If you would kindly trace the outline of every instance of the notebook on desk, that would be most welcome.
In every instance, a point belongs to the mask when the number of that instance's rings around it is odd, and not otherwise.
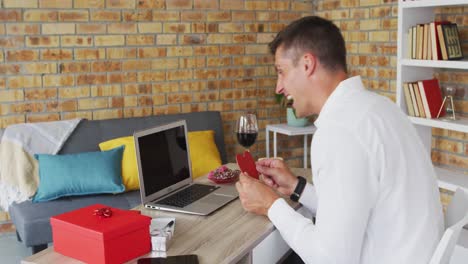
[[[187,139],[187,126],[185,120],[179,121],[137,132],[134,133],[134,137],[137,159],[141,198],[143,204],[146,208],[194,214],[203,215],[207,215],[238,197],[238,193],[233,185],[227,185],[223,186],[194,183],[192,178],[190,157]]]

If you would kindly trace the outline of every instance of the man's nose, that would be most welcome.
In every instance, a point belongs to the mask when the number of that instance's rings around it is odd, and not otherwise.
[[[284,86],[283,86],[281,81],[278,79],[276,86],[275,92],[278,94],[279,94],[283,93],[284,89]]]

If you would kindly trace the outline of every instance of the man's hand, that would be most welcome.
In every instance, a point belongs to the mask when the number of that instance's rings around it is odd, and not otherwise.
[[[283,160],[273,158],[269,159],[264,159],[257,161],[256,165],[257,171],[261,174],[260,179],[266,184],[271,187],[275,189],[279,192],[285,195],[290,196],[293,192],[298,182],[297,178],[290,170]]]
[[[236,184],[236,187],[239,193],[240,200],[243,207],[246,211],[261,215],[267,215],[269,209],[275,200],[279,198],[279,195],[274,192],[271,188],[267,186],[263,183],[251,177],[244,173],[240,173],[239,180]]]

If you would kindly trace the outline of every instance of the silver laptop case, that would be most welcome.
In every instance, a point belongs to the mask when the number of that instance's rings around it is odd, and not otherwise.
[[[189,149],[188,145],[187,126],[185,120],[182,120],[140,131],[134,133],[134,137],[140,185],[140,194],[143,205],[147,208],[186,213],[202,215],[207,215],[238,197],[238,192],[233,185],[212,185],[219,188],[198,200],[184,207],[180,207],[158,204],[159,201],[169,196],[190,186],[193,182]],[[177,180],[175,173],[168,173],[167,168],[178,161],[184,169],[188,167],[188,172],[184,170],[185,174],[180,172],[178,175],[184,175],[184,178]],[[174,132],[179,135],[180,140],[178,143]],[[157,143],[158,140],[160,144],[142,144],[145,142]],[[154,187],[166,181],[169,180],[169,183],[162,184],[162,186]],[[177,147],[183,148],[183,151],[178,151]],[[175,147],[169,148],[170,143]],[[173,177],[172,179],[164,178],[166,177]],[[161,137],[165,138],[164,142]]]

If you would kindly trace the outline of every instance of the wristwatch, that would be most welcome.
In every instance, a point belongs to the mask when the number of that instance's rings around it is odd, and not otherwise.
[[[306,183],[307,182],[305,178],[301,176],[297,176],[298,180],[298,182],[293,193],[290,195],[290,199],[295,202],[298,202],[301,195],[305,187]]]

